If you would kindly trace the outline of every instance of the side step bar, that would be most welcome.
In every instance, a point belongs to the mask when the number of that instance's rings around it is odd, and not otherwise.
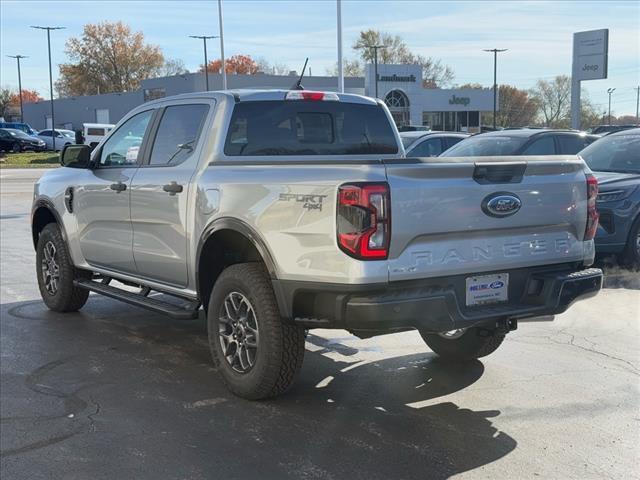
[[[199,303],[193,302],[183,307],[151,298],[147,297],[149,290],[143,287],[141,293],[134,293],[111,286],[106,283],[98,282],[88,279],[74,280],[75,285],[105,296],[119,300],[129,304],[150,310],[159,313],[164,314],[176,319],[189,320],[198,318],[199,307]]]

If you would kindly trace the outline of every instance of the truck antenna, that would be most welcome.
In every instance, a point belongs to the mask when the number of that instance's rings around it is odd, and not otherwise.
[[[304,88],[301,83],[303,76],[304,76],[308,61],[308,56],[305,60],[301,75],[292,89],[295,90],[304,90]]]

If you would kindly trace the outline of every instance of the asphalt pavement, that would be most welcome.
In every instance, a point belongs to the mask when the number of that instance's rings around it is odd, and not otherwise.
[[[597,297],[579,303],[551,323],[521,323],[495,354],[463,367],[440,362],[414,332],[360,340],[343,331],[314,330],[308,337],[305,362],[294,388],[282,398],[260,402],[241,401],[227,392],[211,364],[203,320],[177,321],[93,294],[80,313],[58,314],[46,310],[38,294],[29,222],[33,183],[43,170],[4,170],[0,170],[0,272],[0,478],[5,479],[232,479],[236,478],[367,479],[530,479],[625,479],[640,478],[640,274],[609,266],[605,289]]]

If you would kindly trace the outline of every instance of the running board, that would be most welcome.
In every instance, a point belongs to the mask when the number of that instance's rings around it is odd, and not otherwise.
[[[93,281],[88,279],[74,280],[75,285],[93,292],[122,301],[129,304],[167,315],[176,319],[189,320],[198,318],[199,307],[199,303],[193,302],[183,307],[151,298],[147,297],[148,290],[144,288],[141,293],[134,293],[111,286],[105,283]]]

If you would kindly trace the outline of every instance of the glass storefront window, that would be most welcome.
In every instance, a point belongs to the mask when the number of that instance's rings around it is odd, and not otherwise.
[[[465,131],[471,133],[479,132],[480,111],[464,111],[462,112],[423,112],[422,118],[423,124],[429,126],[432,130],[443,131]]]

